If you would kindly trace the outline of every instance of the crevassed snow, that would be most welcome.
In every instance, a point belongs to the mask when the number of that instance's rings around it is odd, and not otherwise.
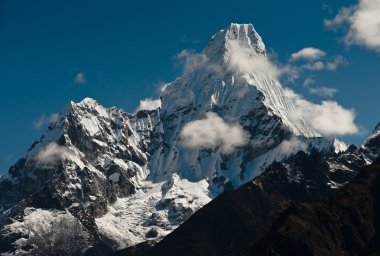
[[[114,249],[120,249],[145,241],[148,232],[153,229],[159,233],[153,239],[161,239],[173,230],[184,221],[178,213],[182,211],[189,211],[188,218],[191,213],[208,203],[211,199],[208,195],[208,183],[204,180],[197,182],[191,182],[185,179],[181,179],[178,175],[174,174],[168,181],[155,183],[148,181],[144,181],[139,189],[133,196],[126,198],[119,198],[116,203],[110,206],[107,214],[95,220],[100,232],[115,241]]]

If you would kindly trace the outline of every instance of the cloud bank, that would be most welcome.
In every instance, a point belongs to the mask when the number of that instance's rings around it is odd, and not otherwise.
[[[239,124],[230,124],[226,123],[223,119],[216,114],[209,111],[206,115],[205,119],[202,119],[190,122],[184,126],[182,130],[180,135],[183,141],[183,145],[186,147],[193,148],[204,147],[213,148],[219,146],[223,153],[228,154],[234,151],[238,147],[246,145],[248,142],[248,135]]]
[[[341,8],[338,13],[333,19],[324,21],[325,27],[333,29],[342,28],[345,30],[344,43],[347,45],[361,45],[373,50],[380,52],[380,0],[359,0],[358,4],[347,7]]]
[[[322,101],[321,104],[315,104],[304,99],[299,95],[295,94],[292,90],[286,88],[285,92],[288,97],[294,100],[295,104],[295,109],[290,112],[290,117],[293,122],[305,122],[321,134],[325,136],[337,136],[355,134],[360,131],[354,121],[355,119],[355,112],[351,109],[346,109],[334,101]]]

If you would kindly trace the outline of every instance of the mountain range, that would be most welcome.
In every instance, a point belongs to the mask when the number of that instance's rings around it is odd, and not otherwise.
[[[369,170],[376,169],[376,164],[368,168],[380,154],[380,125],[376,127],[371,136],[360,146],[349,145],[335,138],[327,137],[307,120],[295,115],[297,106],[290,92],[280,84],[270,65],[263,40],[251,24],[234,24],[216,33],[200,53],[184,51],[179,54],[185,58],[185,71],[183,75],[165,86],[160,96],[160,107],[128,113],[114,107],[107,109],[89,97],[78,103],[71,102],[49,126],[40,139],[32,144],[25,157],[18,160],[0,180],[0,255],[154,255],[286,255],[285,249],[320,255],[326,252],[324,248],[328,246],[331,253],[338,253],[341,248],[351,249],[340,244],[342,233],[323,244],[318,252],[315,239],[306,239],[301,226],[296,231],[289,229],[300,218],[299,225],[313,225],[311,237],[324,240],[325,230],[318,230],[326,223],[335,228],[340,220],[334,215],[321,225],[316,217],[325,208],[340,214],[339,209],[324,206],[333,204],[356,186]],[[374,235],[370,232],[355,239],[356,252],[361,253]],[[284,242],[294,244],[293,248],[284,248]],[[361,191],[368,197],[369,192],[362,187]],[[375,197],[369,204],[379,204]],[[359,205],[347,205],[359,210]],[[248,57],[248,62],[240,56]]]

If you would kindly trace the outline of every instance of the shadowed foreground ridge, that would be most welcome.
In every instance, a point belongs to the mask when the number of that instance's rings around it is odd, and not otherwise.
[[[312,203],[296,203],[287,209],[275,223],[268,234],[260,241],[254,244],[244,255],[377,255],[380,251],[380,222],[378,218],[380,214],[380,159],[373,164],[363,169],[359,175],[355,178],[346,186],[331,197],[320,202]]]

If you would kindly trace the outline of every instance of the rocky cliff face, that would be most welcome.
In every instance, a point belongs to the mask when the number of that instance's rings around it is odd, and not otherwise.
[[[379,232],[380,226],[377,218],[380,213],[380,189],[379,162],[377,161],[372,165],[363,169],[360,174],[341,190],[329,198],[316,203],[295,203],[284,212],[275,223],[268,234],[261,240],[250,247],[245,253],[245,255],[375,255],[379,253],[380,249],[379,243],[380,239]]]
[[[161,96],[162,108],[149,111],[143,110],[132,115],[115,108],[105,108],[89,97],[78,103],[71,103],[49,127],[40,140],[34,143],[25,157],[19,160],[0,181],[0,253],[12,253],[17,255],[46,253],[64,255],[63,251],[56,248],[71,248],[67,255],[90,253],[107,253],[147,241],[155,243],[175,229],[195,212],[224,191],[237,188],[273,168],[274,162],[282,162],[281,170],[287,173],[279,172],[273,182],[286,178],[283,182],[293,182],[306,176],[313,180],[312,174],[304,174],[305,170],[284,161],[301,151],[308,155],[315,151],[323,157],[347,150],[347,145],[334,139],[322,137],[302,120],[294,121],[289,114],[294,108],[294,101],[287,96],[268,65],[264,43],[252,25],[231,24],[228,28],[215,34],[201,53],[193,55],[181,53],[187,57],[185,74],[167,86]],[[374,158],[363,154],[376,154],[376,148],[367,142],[366,150],[357,150],[357,162],[346,159],[327,161],[321,178],[316,178],[316,191],[323,182],[323,189],[335,189],[349,180],[355,173],[356,167]],[[260,60],[265,65],[244,65],[235,57],[241,54]],[[211,133],[212,141],[205,137],[205,133]],[[305,178],[300,184],[307,186]]]
[[[108,210],[107,206],[115,202],[117,198],[130,196],[135,193],[141,182],[147,175],[146,164],[148,160],[147,146],[143,136],[149,136],[154,126],[149,122],[137,132],[138,123],[132,123],[127,114],[115,108],[106,109],[91,99],[86,99],[77,104],[72,103],[61,113],[57,123],[51,124],[41,139],[33,144],[26,157],[19,160],[15,165],[10,168],[8,176],[2,178],[0,201],[4,211],[1,218],[2,222],[5,226],[1,232],[1,237],[13,251],[20,254],[24,251],[29,254],[39,250],[43,243],[49,243],[52,233],[56,232],[55,228],[57,216],[61,216],[68,233],[72,229],[77,230],[83,240],[77,249],[80,251],[92,244],[109,244],[108,240],[99,233],[94,218],[104,215]],[[145,113],[148,119],[158,113]],[[41,240],[37,246],[33,245],[33,240]]]

